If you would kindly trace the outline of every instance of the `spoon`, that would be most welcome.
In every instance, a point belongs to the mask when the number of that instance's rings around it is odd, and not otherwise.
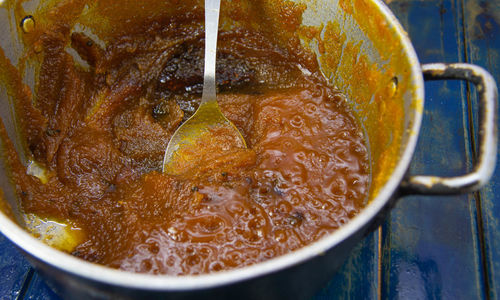
[[[204,69],[204,78],[202,96],[202,100],[196,112],[185,122],[178,128],[170,140],[165,153],[163,164],[163,172],[172,175],[178,175],[202,162],[202,157],[207,157],[202,154],[223,153],[236,148],[246,148],[246,144],[241,134],[232,122],[227,119],[220,110],[216,98],[216,82],[215,78],[216,70],[216,53],[219,17],[220,5],[220,0],[205,0],[205,46]]]

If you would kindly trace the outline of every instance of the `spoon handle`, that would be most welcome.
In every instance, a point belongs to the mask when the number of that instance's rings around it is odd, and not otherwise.
[[[215,78],[216,70],[216,54],[219,18],[220,4],[220,0],[205,0],[205,48],[204,71],[204,79],[202,97],[202,105],[208,102],[212,102],[216,103],[216,82]]]

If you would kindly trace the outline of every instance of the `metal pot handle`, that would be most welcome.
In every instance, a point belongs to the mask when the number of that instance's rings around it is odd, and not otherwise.
[[[468,81],[474,83],[479,97],[479,156],[476,163],[473,168],[472,172],[464,175],[453,177],[426,176],[420,175],[409,175],[401,182],[401,192],[405,194],[456,194],[472,192],[477,190],[485,184],[493,174],[495,167],[497,151],[497,87],[492,75],[479,66],[461,63],[451,64],[436,63],[421,65],[425,80],[459,79]]]

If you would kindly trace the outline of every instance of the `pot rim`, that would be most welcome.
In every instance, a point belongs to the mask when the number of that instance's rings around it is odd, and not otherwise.
[[[329,249],[333,248],[368,224],[383,208],[394,194],[403,178],[411,161],[415,148],[421,124],[424,101],[424,82],[419,61],[409,38],[404,30],[388,7],[380,0],[372,0],[385,18],[389,26],[393,27],[396,33],[400,37],[402,46],[411,63],[411,86],[414,90],[414,96],[415,109],[409,136],[404,150],[390,178],[379,191],[377,196],[356,216],[336,231],[313,243],[291,252],[256,264],[241,268],[209,274],[176,276],[170,275],[154,275],[134,273],[115,269],[85,261],[53,248],[36,239],[4,214],[0,212],[0,231],[11,241],[30,255],[35,258],[65,272],[93,281],[115,286],[154,291],[177,291],[198,290],[232,284],[273,273],[301,263],[320,255],[325,254]]]

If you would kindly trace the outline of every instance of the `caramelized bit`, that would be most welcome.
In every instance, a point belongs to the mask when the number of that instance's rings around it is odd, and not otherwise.
[[[153,118],[159,122],[163,127],[172,132],[177,128],[183,119],[184,113],[176,102],[172,100],[161,99],[158,104],[154,105],[152,110],[152,114]]]
[[[184,45],[176,56],[169,60],[159,76],[157,85],[159,90],[164,90],[176,93],[180,93],[201,94],[203,87],[203,48],[196,45]],[[222,91],[226,91],[247,86],[255,82],[255,71],[251,69],[247,61],[243,59],[235,57],[229,53],[217,53],[216,80],[217,87]]]
[[[103,60],[105,55],[103,50],[91,38],[87,36],[83,33],[77,32],[73,32],[71,35],[71,45],[86,62],[91,66],[96,67]]]
[[[206,196],[203,194],[196,191],[194,194],[193,199],[193,206],[197,206],[201,204],[201,203],[204,199]]]
[[[300,212],[295,212],[289,216],[289,224],[293,226],[300,226],[302,223],[304,219],[304,215]]]

